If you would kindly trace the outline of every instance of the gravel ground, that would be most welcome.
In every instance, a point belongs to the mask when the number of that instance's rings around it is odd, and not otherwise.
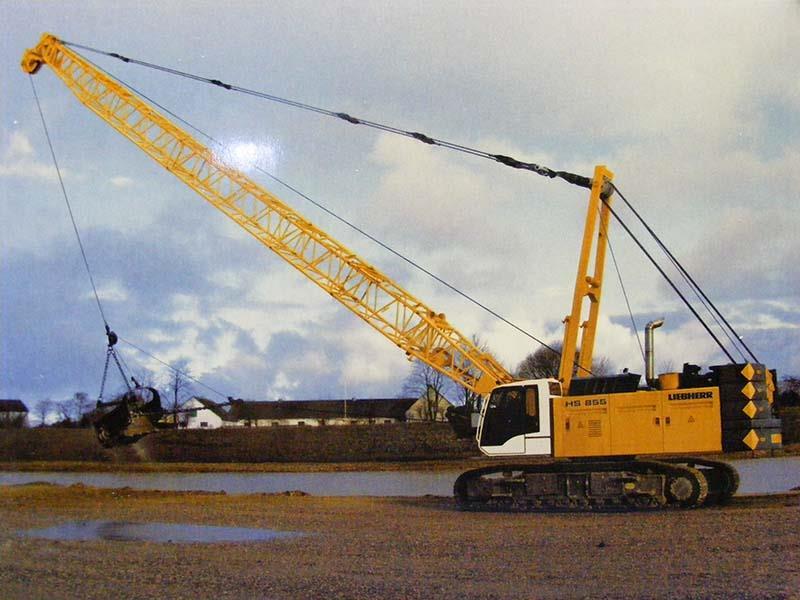
[[[0,596],[4,598],[283,598],[628,598],[796,598],[800,597],[800,508],[797,496],[765,501],[742,501],[726,508],[625,514],[507,514],[458,512],[448,498],[335,498],[283,495],[241,495],[103,490],[79,486],[35,485],[0,487]],[[302,532],[303,536],[257,543],[188,544],[108,541],[53,541],[21,537],[18,532],[80,520],[103,520],[253,527]]]

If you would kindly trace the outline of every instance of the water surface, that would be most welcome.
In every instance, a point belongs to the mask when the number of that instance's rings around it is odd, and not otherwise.
[[[260,493],[277,493],[296,490],[319,496],[405,496],[412,497],[428,495],[451,496],[454,481],[461,471],[399,471],[393,472],[260,473],[116,473],[0,472],[0,485],[24,484],[40,481],[63,485],[80,484],[103,488],[115,488],[126,487],[151,490],[225,492],[231,494]],[[800,485],[800,456],[728,461],[740,474],[741,482],[738,494],[757,494],[785,492]]]

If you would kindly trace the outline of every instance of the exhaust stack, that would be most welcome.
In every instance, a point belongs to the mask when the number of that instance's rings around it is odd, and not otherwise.
[[[658,384],[658,380],[655,375],[654,335],[653,330],[663,325],[664,318],[648,322],[645,327],[645,350],[646,372],[646,381],[649,386],[655,388]]]

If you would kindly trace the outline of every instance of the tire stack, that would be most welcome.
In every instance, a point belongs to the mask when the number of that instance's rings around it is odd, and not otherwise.
[[[782,447],[781,420],[774,417],[772,406],[775,387],[775,373],[766,369],[763,365],[756,363],[732,364],[710,367],[720,391],[720,400],[722,427],[722,447],[724,452],[767,450],[776,449]]]

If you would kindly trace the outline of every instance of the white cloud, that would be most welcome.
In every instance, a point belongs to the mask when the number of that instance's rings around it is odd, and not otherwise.
[[[371,202],[384,230],[396,229],[399,224],[405,224],[405,237],[426,250],[443,246],[461,248],[477,240],[498,239],[491,220],[483,220],[484,228],[476,229],[473,224],[475,215],[488,213],[498,190],[491,190],[486,179],[481,173],[469,169],[438,149],[425,147],[416,142],[384,133],[378,140],[371,158],[383,172],[380,184]]]
[[[13,131],[10,136],[6,147],[3,153],[3,157],[4,161],[13,161],[34,156],[34,149],[28,137],[23,132],[17,131]]]
[[[15,177],[33,179],[42,179],[50,181],[57,181],[57,173],[55,167],[51,164],[43,163],[36,160],[35,151],[27,135],[20,131],[13,131],[9,137],[5,145],[0,163],[0,177]],[[69,178],[71,174],[70,170],[60,167],[62,178]]]
[[[173,309],[168,318],[175,323],[181,324],[182,323],[195,325],[199,327],[205,328],[209,325],[208,316],[204,314],[200,307],[200,300],[195,296],[182,293],[175,293],[171,299]]]
[[[110,184],[117,188],[123,188],[132,186],[135,182],[132,178],[123,176],[116,176],[109,179]]]
[[[97,294],[102,302],[123,302],[129,299],[129,293],[122,282],[114,280],[105,282],[97,287]],[[90,298],[94,298],[92,293]]]
[[[278,372],[271,386],[267,389],[266,398],[273,399],[292,399],[291,396],[292,392],[298,388],[299,382],[283,372]]]
[[[734,298],[739,300],[789,297],[800,298],[800,239],[797,235],[800,222],[795,215],[779,210],[757,210],[740,208],[727,211],[716,220],[714,229],[699,240],[691,259],[693,270],[701,275],[709,288],[714,289],[718,296],[728,299]]]
[[[350,390],[351,394],[356,394],[368,384],[395,382],[395,386],[399,392],[399,384],[408,373],[408,363],[404,357],[404,353],[395,347],[379,334],[365,327],[338,332],[327,332],[328,343],[337,345],[342,357],[339,378],[343,390]]]

